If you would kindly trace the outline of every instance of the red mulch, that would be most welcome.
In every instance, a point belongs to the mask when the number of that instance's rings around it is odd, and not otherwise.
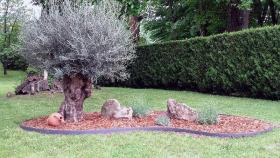
[[[160,111],[152,113],[146,117],[142,118],[134,118],[130,120],[128,119],[108,119],[101,117],[100,112],[85,113],[84,118],[81,122],[77,123],[68,123],[61,125],[57,127],[54,127],[47,125],[47,116],[42,117],[29,120],[26,121],[22,124],[29,127],[48,129],[78,130],[99,129],[113,128],[120,127],[156,127],[155,122],[156,118],[161,115],[165,115],[165,112],[158,112]],[[265,130],[273,126],[272,124],[259,120],[251,118],[238,116],[226,115],[219,115],[219,123],[215,125],[201,125],[195,122],[188,121],[175,119],[171,119],[171,124],[169,127],[181,128],[185,128],[200,131],[215,133],[247,133],[261,131]]]

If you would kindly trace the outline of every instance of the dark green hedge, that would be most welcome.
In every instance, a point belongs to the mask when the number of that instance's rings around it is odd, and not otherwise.
[[[254,29],[231,33],[227,33],[208,37],[193,38],[188,40],[178,41],[141,46],[137,47],[137,54],[138,56],[130,67],[131,78],[121,85],[136,87],[147,87],[170,88],[190,89],[199,91],[230,95],[246,96],[263,98],[280,99],[280,26],[273,27],[269,27]]]

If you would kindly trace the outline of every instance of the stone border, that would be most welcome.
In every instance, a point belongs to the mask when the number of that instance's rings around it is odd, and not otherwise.
[[[123,133],[139,131],[150,131],[167,132],[186,133],[190,134],[194,134],[204,136],[214,137],[223,138],[237,138],[250,137],[269,132],[273,130],[273,127],[268,128],[268,129],[256,132],[244,133],[214,133],[199,131],[188,129],[179,128],[165,127],[145,127],[125,128],[112,128],[106,129],[86,130],[64,130],[48,129],[29,127],[22,124],[20,126],[23,130],[40,133],[43,134],[49,134],[68,135],[72,135],[93,134],[106,134],[119,133]]]

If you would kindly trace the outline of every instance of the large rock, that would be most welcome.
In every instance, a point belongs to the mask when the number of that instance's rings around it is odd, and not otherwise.
[[[172,99],[168,99],[167,104],[167,112],[169,116],[170,117],[178,119],[188,120],[189,121],[193,121],[197,120],[198,116],[198,114],[196,110],[190,107],[183,103],[178,103],[176,100]]]
[[[103,117],[112,118],[117,118],[115,119],[122,118],[126,118],[131,119],[133,111],[131,107],[121,107],[120,103],[115,99],[108,99],[103,105],[101,110],[101,114]]]

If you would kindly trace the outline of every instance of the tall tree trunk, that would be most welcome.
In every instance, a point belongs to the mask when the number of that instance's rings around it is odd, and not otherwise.
[[[237,6],[240,4],[240,0],[231,0],[228,7],[228,22],[227,31],[231,32],[234,31],[238,31],[244,28],[248,28],[249,22],[249,17],[250,11],[248,10],[242,10]]]
[[[8,25],[7,27],[8,23],[8,21],[7,23],[9,9],[10,5],[9,7],[10,3],[10,0],[7,0],[6,2],[5,11],[3,17],[4,21],[3,26],[4,40],[4,47],[6,47],[7,36],[8,30]]]
[[[66,122],[78,122],[82,120],[83,116],[83,104],[85,99],[89,97],[90,97],[92,89],[92,80],[87,77],[80,74],[76,74],[78,75],[72,77],[68,76],[64,76],[63,81],[63,90],[65,98],[59,110],[59,112],[63,115]]]
[[[245,29],[249,27],[249,23],[250,11],[248,10],[243,10],[242,13],[242,27],[241,25],[242,29]]]
[[[268,4],[265,2],[263,5],[262,2],[259,0],[255,0],[254,3],[254,8],[253,13],[256,13],[257,15],[257,19],[258,25],[263,26],[264,21],[267,14],[268,8]]]
[[[262,27],[263,25],[263,24],[265,21],[267,15],[268,9],[268,5],[269,4],[265,3],[263,9],[261,19],[260,18],[261,22],[260,20],[261,23],[259,23]]]
[[[2,63],[3,67],[3,71],[4,75],[7,75],[7,65],[4,63]]]
[[[132,33],[133,39],[134,43],[135,42],[139,41],[140,37],[140,21],[142,20],[142,16],[131,16],[130,21],[130,28]]]
[[[240,9],[238,7],[239,1],[233,0],[231,0],[228,7],[228,20],[227,31],[231,32],[233,31],[237,31],[241,29],[240,11]]]
[[[204,21],[204,22],[200,24],[200,30],[199,28],[200,36],[206,36],[208,34],[207,27],[207,21]],[[199,1],[199,12],[200,16],[204,16],[202,15],[205,14],[206,10],[205,6],[204,1]]]
[[[6,2],[5,11],[3,15],[3,19],[4,19],[3,23],[3,27],[4,39],[3,46],[1,47],[5,48],[9,46],[10,44],[8,46],[7,42],[8,34],[7,36],[8,32],[8,15],[10,4],[10,0],[7,0]],[[4,75],[7,75],[7,64],[5,62],[7,61],[2,61]]]
[[[277,15],[274,2],[272,1],[274,0],[268,0],[269,7],[271,15],[271,20],[273,25],[276,25],[278,21],[277,16]]]

